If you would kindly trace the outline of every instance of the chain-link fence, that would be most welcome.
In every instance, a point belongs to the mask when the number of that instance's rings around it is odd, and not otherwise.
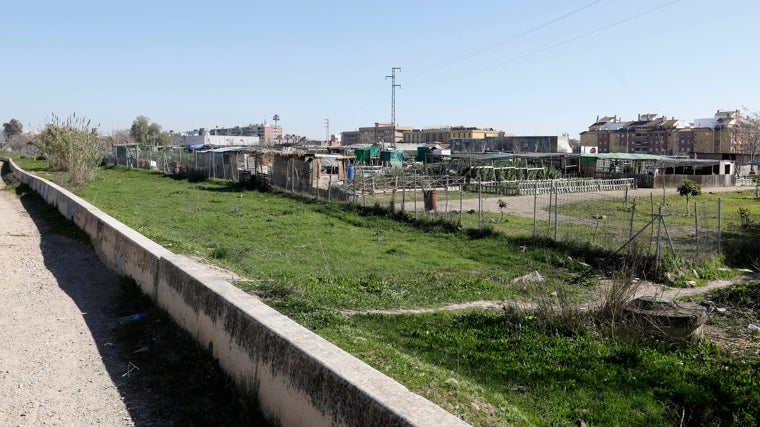
[[[164,151],[141,151],[133,147],[113,152],[112,162],[128,166],[155,169],[168,173],[191,173],[239,182],[253,179],[286,191],[307,195],[319,200],[345,202],[367,207],[376,206],[394,211],[406,211],[416,219],[447,222],[466,229],[492,228],[513,235],[545,238],[602,248],[609,251],[636,250],[659,258],[670,252],[682,258],[701,259],[720,254],[721,222],[721,204],[687,203],[685,199],[667,199],[662,191],[634,190],[634,179],[614,179],[478,180],[435,166],[396,168],[363,165],[343,167],[320,165],[318,160],[297,155],[246,153],[237,149],[202,152]],[[520,221],[505,220],[505,214],[519,217]]]
[[[668,253],[681,258],[696,260],[714,257],[720,253],[721,209],[720,202],[695,204],[692,199],[687,206],[686,199],[665,198],[662,193],[623,190],[619,191],[568,194],[556,193],[543,196],[544,200],[536,200],[536,217],[542,219],[535,229],[537,234],[555,239],[590,245],[614,252],[636,250],[640,253],[656,256],[659,260]]]
[[[363,206],[378,206],[393,210],[407,211],[417,219],[443,220],[465,228],[495,228],[514,234],[520,234],[590,245],[613,251],[634,248],[659,257],[671,253],[683,258],[700,259],[718,255],[720,250],[720,204],[694,203],[682,198],[665,198],[662,192],[635,190],[631,179],[605,180],[575,179],[490,182],[469,181],[461,176],[430,176],[411,171],[397,171],[390,175],[359,169],[354,180],[336,187],[332,194],[323,191],[321,197],[343,200]],[[523,218],[516,227],[504,220],[504,213]]]
[[[407,211],[417,219],[441,220],[466,228],[492,228],[509,234],[541,237],[583,245],[589,245],[613,252],[633,249],[660,258],[668,254],[695,260],[713,257],[720,253],[721,212],[720,202],[698,204],[684,198],[665,197],[663,191],[635,190],[631,179],[607,180],[575,179],[496,182],[478,182],[455,176],[428,176],[406,171],[390,175],[366,174],[359,171],[356,179],[331,194],[345,194],[340,199],[364,206],[378,206],[390,209]],[[505,220],[504,214],[521,217],[521,222]]]

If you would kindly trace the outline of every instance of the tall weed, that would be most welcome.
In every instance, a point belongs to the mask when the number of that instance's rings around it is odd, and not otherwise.
[[[67,184],[70,188],[77,189],[84,187],[94,180],[98,166],[103,157],[104,152],[97,142],[97,127],[92,127],[89,119],[73,114],[64,120],[53,114],[38,138],[37,142],[41,150],[48,159],[51,170],[68,172]]]

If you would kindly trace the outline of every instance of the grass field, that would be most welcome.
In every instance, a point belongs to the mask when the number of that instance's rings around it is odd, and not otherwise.
[[[732,352],[708,341],[694,347],[670,347],[643,337],[617,332],[593,314],[577,311],[559,317],[551,313],[473,311],[396,315],[341,315],[342,309],[438,307],[449,303],[482,300],[580,301],[586,298],[595,281],[567,284],[586,270],[583,250],[532,238],[532,221],[511,216],[483,231],[460,231],[437,221],[411,221],[409,217],[370,208],[363,210],[279,194],[248,191],[226,182],[177,180],[154,173],[115,167],[102,169],[96,182],[78,194],[110,214],[173,251],[211,261],[246,277],[236,284],[420,394],[475,425],[571,425],[580,418],[590,425],[678,425],[683,419],[683,425],[755,425],[760,419],[760,366],[756,355]],[[536,269],[549,280],[542,284],[513,284],[511,280]],[[25,163],[21,166],[47,176],[44,163]],[[508,236],[498,231],[501,224],[511,226]],[[753,296],[760,284],[751,284],[747,289]],[[746,309],[758,317],[756,306]]]

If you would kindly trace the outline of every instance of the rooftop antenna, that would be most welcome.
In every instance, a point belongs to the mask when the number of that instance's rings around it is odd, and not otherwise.
[[[386,76],[386,80],[391,77],[392,86],[391,84],[392,92],[391,115],[391,120],[392,142],[393,146],[395,146],[396,140],[396,133],[395,129],[396,125],[395,110],[395,94],[396,88],[401,86],[400,84],[396,84],[396,70],[400,71],[402,69],[399,67],[392,67],[392,73],[390,76]]]

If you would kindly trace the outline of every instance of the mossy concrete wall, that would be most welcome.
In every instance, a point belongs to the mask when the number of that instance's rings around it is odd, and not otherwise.
[[[96,251],[104,263],[118,274],[130,277],[183,328],[190,333],[217,358],[221,366],[243,390],[253,395],[265,415],[273,422],[285,426],[463,426],[464,422],[330,343],[222,279],[189,258],[172,253],[59,186],[21,170],[9,159],[0,159],[8,162],[15,175],[89,235]]]

